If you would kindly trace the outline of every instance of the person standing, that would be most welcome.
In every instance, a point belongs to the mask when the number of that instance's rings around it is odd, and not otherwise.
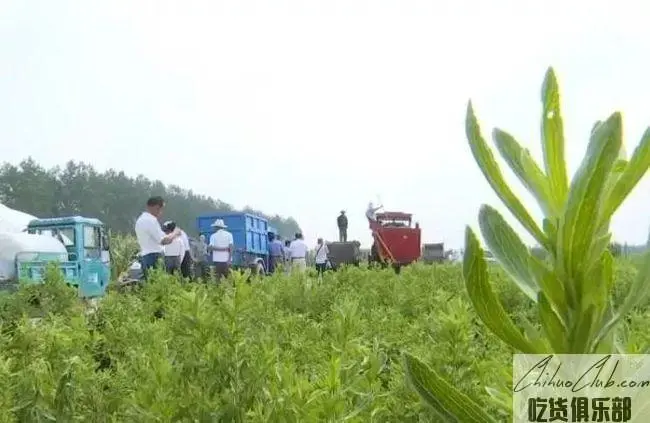
[[[191,246],[189,241],[189,237],[187,235],[184,230],[180,229],[181,236],[180,237],[183,243],[184,250],[181,264],[180,268],[183,278],[191,278],[191,267],[192,261],[191,254],[190,249],[191,251]]]
[[[285,272],[287,275],[290,271],[291,263],[291,253],[289,249],[291,242],[288,238],[284,244],[284,252]]]
[[[340,214],[337,218],[337,224],[339,232],[339,242],[347,242],[347,236],[348,220],[344,210],[341,210]]]
[[[308,248],[303,239],[303,235],[300,233],[296,233],[295,238],[290,244],[289,249],[291,260],[291,272],[303,273],[306,269],[306,261],[308,250]]]
[[[180,230],[176,228],[168,234],[164,233],[158,220],[162,215],[164,204],[163,198],[159,196],[155,196],[148,199],[146,206],[146,210],[139,216],[135,223],[135,231],[137,240],[140,248],[141,264],[145,279],[148,275],[148,270],[156,265],[157,261],[163,257],[163,246],[169,244],[180,236]]]
[[[172,274],[176,273],[180,269],[184,254],[184,244],[182,240],[182,236],[179,236],[170,243],[163,247],[165,267],[167,273]],[[175,221],[168,221],[163,224],[163,231],[167,234],[171,233],[176,227]]]
[[[322,238],[318,238],[317,242],[317,246],[315,256],[315,265],[319,276],[322,276],[326,269],[328,259],[329,251],[327,246],[324,242]]]
[[[232,257],[234,240],[232,234],[226,230],[227,226],[222,219],[217,219],[211,226],[216,229],[216,232],[211,235],[209,240],[208,251],[212,253],[212,258],[215,269],[215,273],[218,282],[223,277],[228,277],[232,263]]]
[[[269,233],[269,273],[274,273],[279,266],[283,264],[284,258],[284,248],[280,240],[273,233]]]
[[[194,261],[196,262],[195,276],[202,278],[206,277],[207,271],[207,264],[209,260],[207,249],[206,236],[202,234],[200,234],[198,242],[195,243]]]
[[[373,222],[376,222],[376,212],[382,208],[384,207],[381,205],[375,208],[372,202],[370,202],[366,211],[366,217],[367,217],[369,221],[370,229],[373,229]]]

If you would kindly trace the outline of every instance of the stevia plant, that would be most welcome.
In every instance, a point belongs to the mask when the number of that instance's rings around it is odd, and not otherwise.
[[[647,296],[650,273],[650,252],[646,252],[641,265],[626,297],[617,308],[610,300],[614,284],[612,267],[613,259],[608,247],[611,240],[610,224],[612,217],[646,172],[650,164],[650,127],[645,133],[631,157],[627,160],[622,141],[622,120],[620,112],[615,112],[604,121],[598,121],[593,127],[585,156],[570,183],[567,176],[563,122],[561,117],[558,85],[553,68],[548,68],[542,89],[542,118],[541,131],[544,171],[510,133],[498,129],[493,130],[493,139],[500,154],[524,186],[534,197],[544,216],[540,227],[506,182],[490,149],[482,135],[470,100],[467,108],[466,133],[472,153],[487,181],[508,209],[546,253],[546,260],[534,256],[501,214],[488,205],[482,205],[479,214],[479,226],[486,244],[514,284],[535,304],[542,332],[527,323],[525,328],[518,327],[509,316],[490,285],[484,253],[475,234],[470,227],[466,227],[463,272],[466,288],[475,310],[482,321],[495,335],[519,352],[532,354],[553,353],[563,354],[624,353],[615,343],[615,330],[619,321]],[[410,382],[423,399],[446,420],[466,422],[490,422],[495,421],[477,404],[416,358],[406,353],[405,362]]]

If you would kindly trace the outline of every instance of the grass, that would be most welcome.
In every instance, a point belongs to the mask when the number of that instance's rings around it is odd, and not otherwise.
[[[505,420],[487,394],[486,387],[506,391],[511,377],[511,350],[487,330],[477,317],[464,289],[460,265],[416,265],[404,269],[400,276],[389,270],[347,269],[326,275],[320,283],[312,277],[275,275],[249,285],[239,278],[219,286],[184,284],[166,275],[158,273],[153,282],[135,293],[109,292],[93,315],[84,314],[83,305],[51,275],[46,285],[28,287],[0,299],[0,422],[25,421],[162,422],[166,421],[283,422],[404,422],[439,421],[406,383],[401,352],[413,353],[501,420]],[[498,267],[489,269],[497,293],[515,321],[524,317],[536,322],[530,302],[508,282]],[[630,351],[642,351],[650,340],[650,331],[644,328],[649,314],[644,305],[629,318],[626,342]],[[616,263],[617,296],[623,296],[635,272],[629,262],[620,259]],[[43,317],[37,325],[28,317]]]

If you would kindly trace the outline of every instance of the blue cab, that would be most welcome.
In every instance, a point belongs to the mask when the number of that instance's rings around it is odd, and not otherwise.
[[[110,281],[110,249],[108,233],[101,220],[79,216],[34,219],[28,224],[27,233],[54,236],[65,246],[68,254],[67,261],[59,262],[59,266],[66,282],[72,286],[78,288],[79,296],[85,298],[100,297],[104,295]],[[19,280],[29,283],[41,283],[47,265],[52,259],[46,255],[35,252],[18,253],[16,259],[16,273]]]

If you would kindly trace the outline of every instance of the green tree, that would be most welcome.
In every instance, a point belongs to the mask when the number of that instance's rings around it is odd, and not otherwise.
[[[198,215],[213,212],[234,211],[233,206],[208,196],[198,194],[175,185],[166,186],[160,181],[153,181],[140,174],[135,178],[127,176],[124,172],[112,169],[99,173],[92,165],[81,162],[69,161],[62,169],[58,167],[47,169],[39,165],[30,157],[15,165],[4,163],[0,169],[0,202],[9,207],[41,217],[52,217],[74,215],[80,215],[99,218],[111,229],[119,233],[132,233],[135,220],[143,209],[147,198],[153,195],[162,195],[167,202],[165,216],[174,220],[190,234],[195,232],[195,220]],[[301,230],[298,224],[292,217],[284,218],[278,215],[270,216],[262,212],[246,209],[269,220],[270,224],[278,230],[282,236],[288,237]]]

